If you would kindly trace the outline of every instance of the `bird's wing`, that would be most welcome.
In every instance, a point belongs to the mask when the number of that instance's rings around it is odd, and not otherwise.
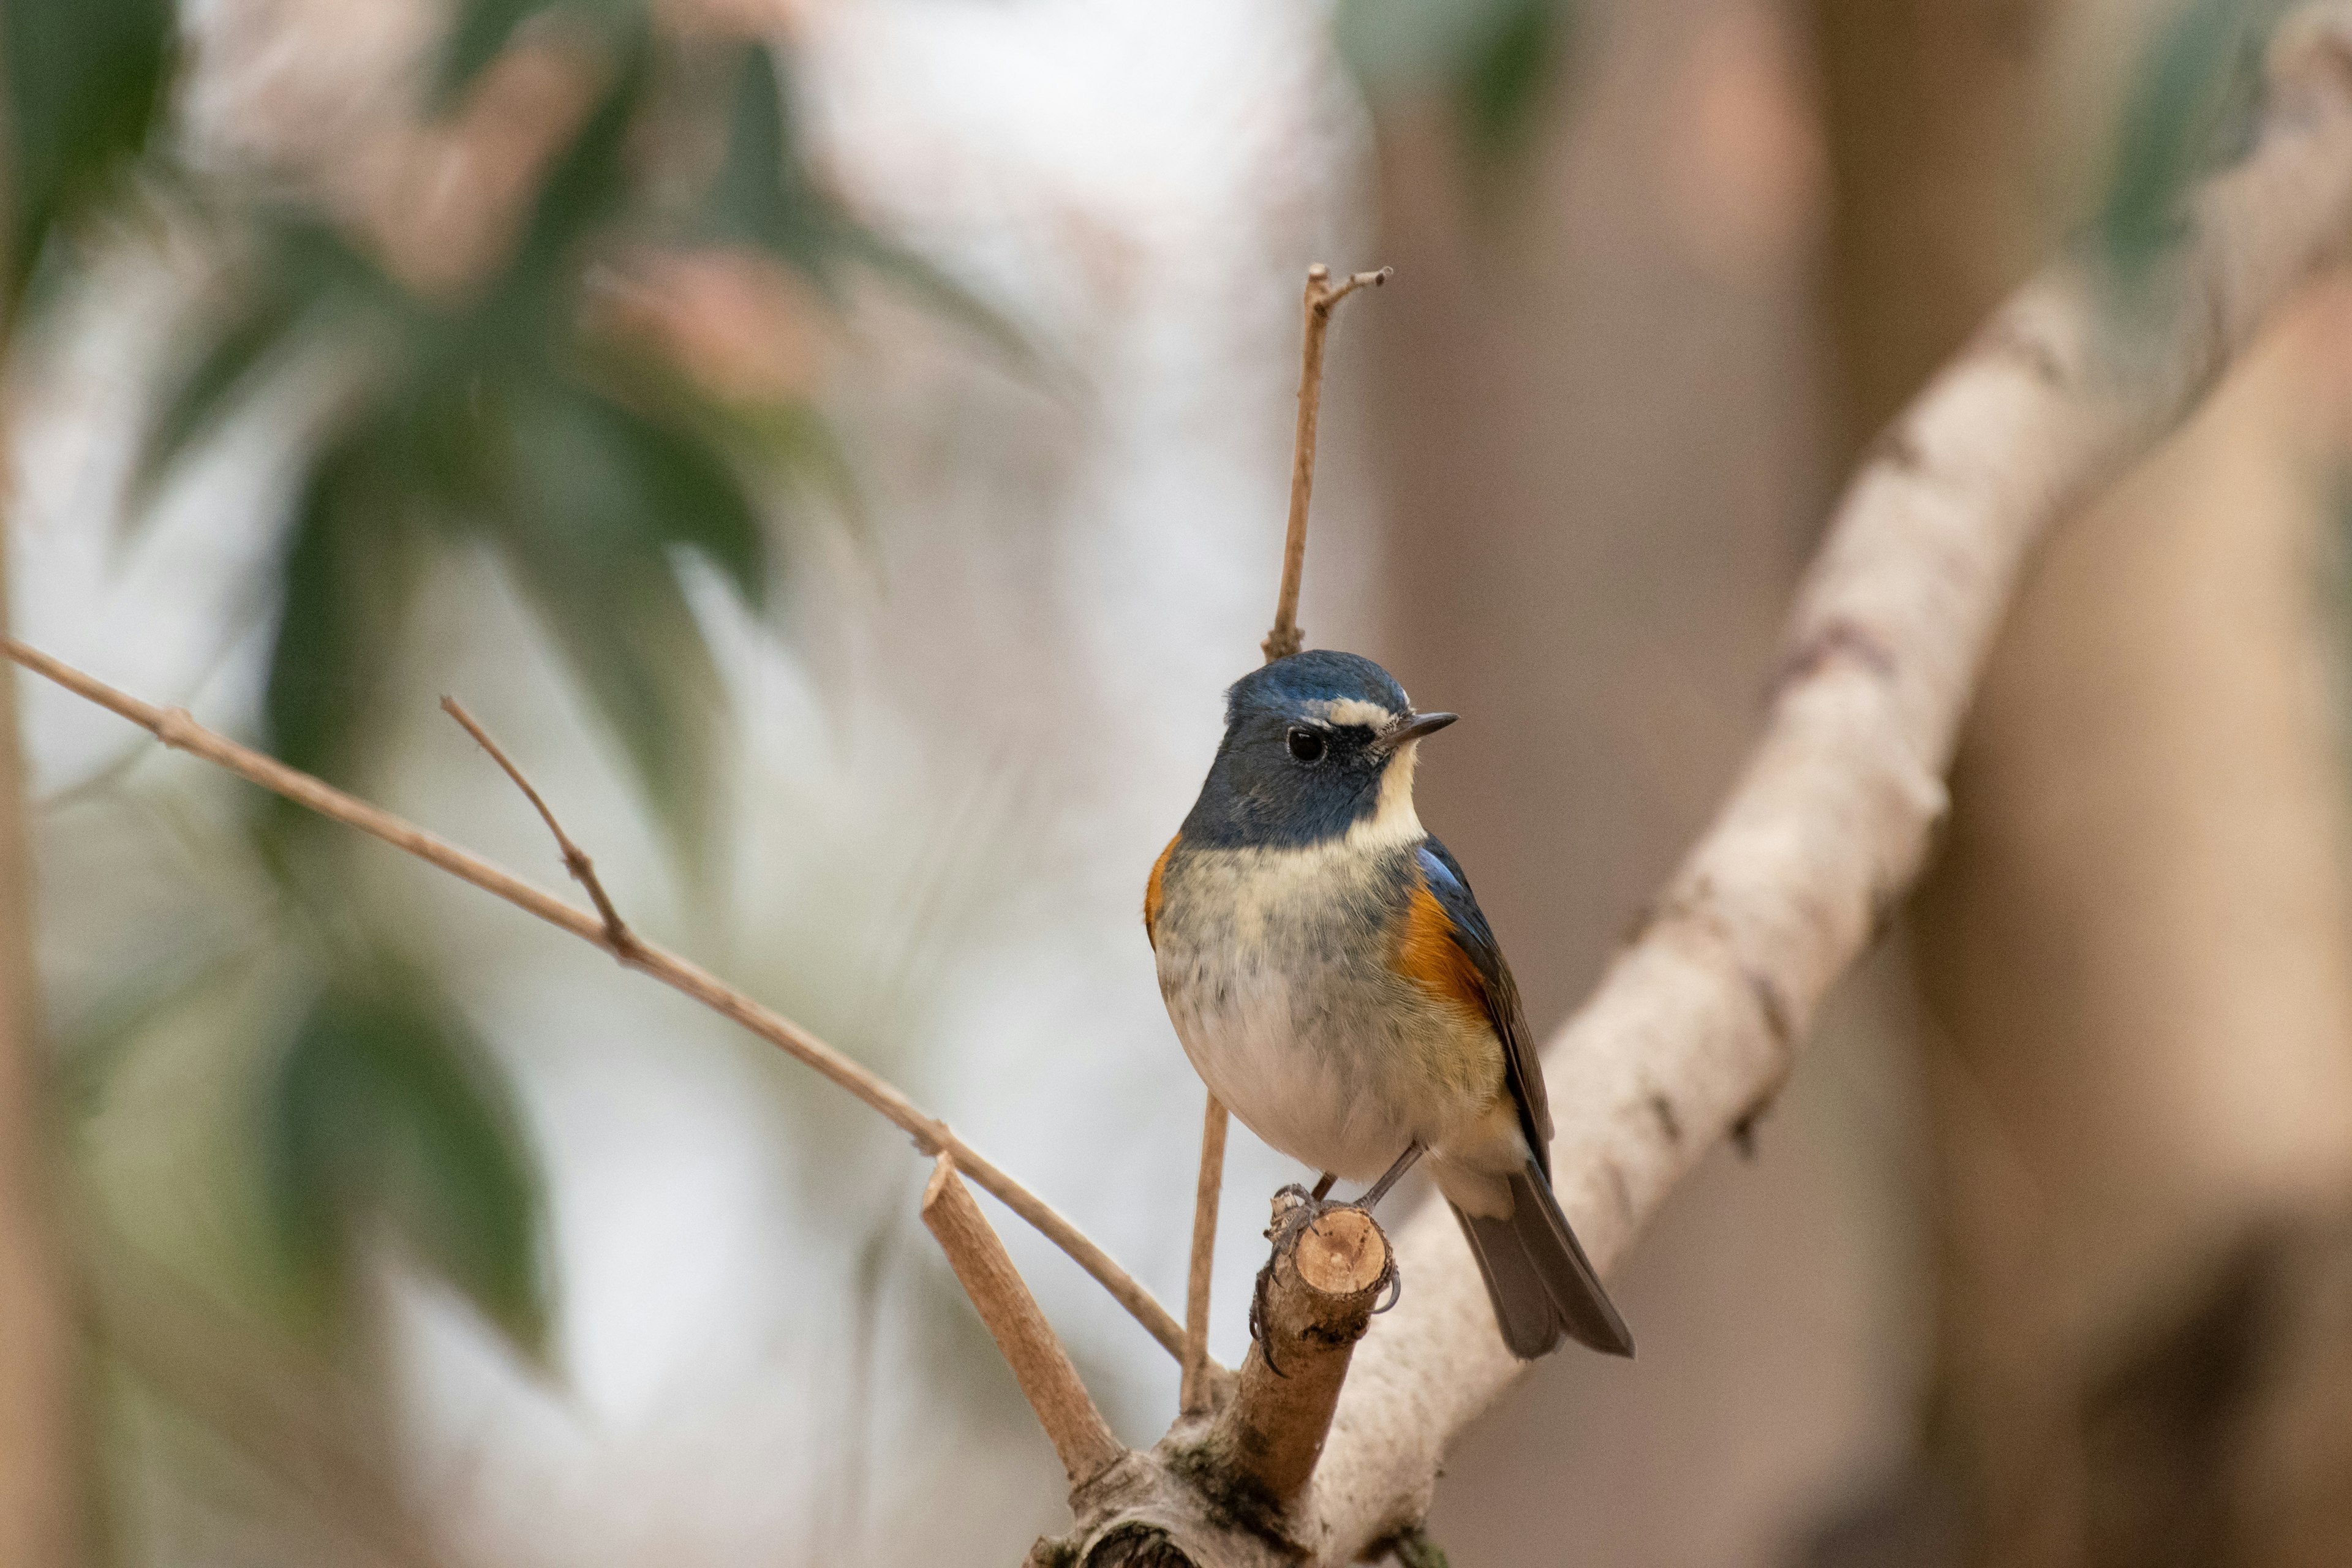
[[[1505,958],[1459,865],[1433,836],[1420,847],[1417,858],[1428,899],[1444,919],[1444,934],[1465,963],[1455,964],[1445,990],[1483,1010],[1502,1043],[1507,1075],[1533,1156],[1548,1179],[1552,1127],[1541,1065],[1528,1028],[1519,994]]]

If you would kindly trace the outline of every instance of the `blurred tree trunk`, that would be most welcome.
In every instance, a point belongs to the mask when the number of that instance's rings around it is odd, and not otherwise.
[[[66,1305],[65,1268],[53,1221],[52,1142],[43,1090],[46,1075],[36,999],[28,853],[14,673],[0,680],[0,1563],[14,1568],[61,1568],[76,1560],[82,1520],[78,1482],[79,1447],[75,1439],[75,1327]],[[5,529],[0,529],[0,631],[5,630]]]
[[[2295,1563],[2346,1560],[2352,1398],[2342,1326],[2352,1307],[2340,1205],[2352,1196],[2352,931],[2345,881],[2345,782],[2332,714],[2326,468],[2351,405],[2343,373],[2352,308],[2333,293],[2294,313],[2182,438],[2059,538],[2018,605],[1958,762],[1948,843],[1913,913],[1938,1161],[1940,1313],[1931,1440],[1969,1495],[1979,1562],[2005,1564]],[[1830,290],[1855,441],[1882,423],[2088,202],[2039,199],[2060,27],[2081,20],[2054,0],[1815,0],[1817,36],[1837,191]]]

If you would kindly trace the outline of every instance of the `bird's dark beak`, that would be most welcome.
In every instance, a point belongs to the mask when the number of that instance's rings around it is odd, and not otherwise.
[[[1408,713],[1381,731],[1371,742],[1371,750],[1381,752],[1391,752],[1408,743],[1423,738],[1455,722],[1459,716],[1450,712]]]

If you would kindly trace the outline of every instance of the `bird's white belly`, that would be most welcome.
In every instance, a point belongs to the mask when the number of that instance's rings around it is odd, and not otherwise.
[[[1310,1166],[1360,1182],[1374,1179],[1410,1142],[1411,1089],[1373,1061],[1352,1059],[1345,1042],[1303,1037],[1295,1026],[1293,986],[1279,974],[1261,967],[1235,972],[1219,997],[1217,986],[1171,1008],[1180,1037],[1197,1071],[1217,1098],[1266,1143]]]
[[[1203,855],[1186,868],[1183,887],[1171,888],[1157,942],[1160,979],[1174,1026],[1196,1070],[1218,1099],[1265,1142],[1313,1168],[1360,1183],[1375,1179],[1416,1139],[1443,1156],[1486,1134],[1502,1078],[1499,1047],[1489,1027],[1432,998],[1390,966],[1386,933],[1355,892],[1342,867],[1297,865],[1265,850]]]

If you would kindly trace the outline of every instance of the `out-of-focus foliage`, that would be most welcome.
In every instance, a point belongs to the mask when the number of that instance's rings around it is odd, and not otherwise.
[[[772,563],[746,474],[751,455],[730,446],[718,408],[682,374],[637,375],[634,347],[598,331],[584,307],[590,269],[610,247],[658,237],[631,163],[631,141],[651,91],[656,44],[643,28],[608,24],[602,36],[614,53],[598,100],[543,182],[520,237],[494,276],[445,299],[410,288],[318,216],[270,206],[245,213],[252,252],[239,298],[163,410],[144,463],[152,479],[272,375],[323,345],[356,368],[357,384],[318,443],[286,526],[278,624],[265,707],[272,747],[290,763],[331,778],[350,778],[380,717],[378,689],[422,555],[441,542],[474,537],[493,545],[625,750],[645,791],[689,858],[703,851],[717,683],[679,576],[681,550],[703,556],[751,607],[764,604]],[[743,97],[775,105],[767,51],[749,47]],[[798,237],[779,253],[803,267],[813,243]],[[785,172],[765,170],[785,207]]]
[[[276,538],[263,722],[267,746],[296,767],[364,786],[405,626],[436,554],[461,548],[496,559],[613,734],[683,864],[699,868],[709,855],[720,684],[688,593],[693,561],[758,613],[780,568],[764,515],[799,468],[838,495],[844,474],[821,418],[791,376],[716,382],[686,342],[661,331],[663,267],[677,258],[739,253],[832,300],[856,267],[884,276],[1008,346],[1012,332],[944,278],[861,228],[814,176],[791,122],[786,61],[761,43],[666,34],[646,0],[467,0],[423,76],[408,134],[424,143],[455,129],[516,50],[573,78],[580,93],[495,246],[457,276],[423,279],[364,221],[298,173],[199,167],[167,152],[177,32],[168,0],[11,0],[0,15],[7,62],[12,312],[37,255],[62,279],[53,233],[168,173],[166,213],[219,258],[219,300],[193,317],[133,475],[133,521],[182,464],[285,377],[326,385]],[[544,1354],[549,1314],[535,1156],[492,1057],[426,973],[387,954],[349,900],[345,838],[272,799],[248,841],[281,889],[279,945],[309,956],[280,974],[317,994],[263,1060],[255,1090],[268,1226],[310,1321],[336,1325],[352,1240],[388,1227],[529,1355]],[[129,975],[110,1016],[142,1018],[173,1002]],[[79,1075],[90,1096],[113,1051]]]
[[[2097,227],[2103,249],[2123,278],[2131,279],[2179,232],[2183,195],[2199,177],[2245,150],[2261,106],[2262,58],[2269,36],[2285,7],[2285,0],[2188,0],[2158,34],[2126,104],[2113,176]]]
[[[1342,56],[1374,97],[1440,89],[1449,99],[1468,153],[1482,163],[1507,163],[1522,149],[1561,67],[1578,21],[1574,0],[1342,0],[1336,21]]]
[[[642,29],[648,20],[642,0],[469,0],[460,5],[441,55],[434,89],[434,106],[446,112],[512,42],[525,24],[549,16],[608,40],[625,37]]]
[[[331,1314],[341,1293],[351,1244],[371,1221],[387,1222],[416,1254],[457,1287],[520,1347],[544,1356],[549,1309],[541,1261],[541,1195],[514,1109],[480,1042],[423,976],[406,975],[382,985],[340,985],[320,995],[299,1024],[265,1101],[262,1142],[271,1215],[300,1296]]]
[[[162,111],[175,52],[174,11],[167,0],[12,0],[0,9],[0,71],[5,71],[5,110],[6,292],[0,300],[0,332],[14,319],[54,231],[82,211],[110,196],[125,167],[143,153]]]

